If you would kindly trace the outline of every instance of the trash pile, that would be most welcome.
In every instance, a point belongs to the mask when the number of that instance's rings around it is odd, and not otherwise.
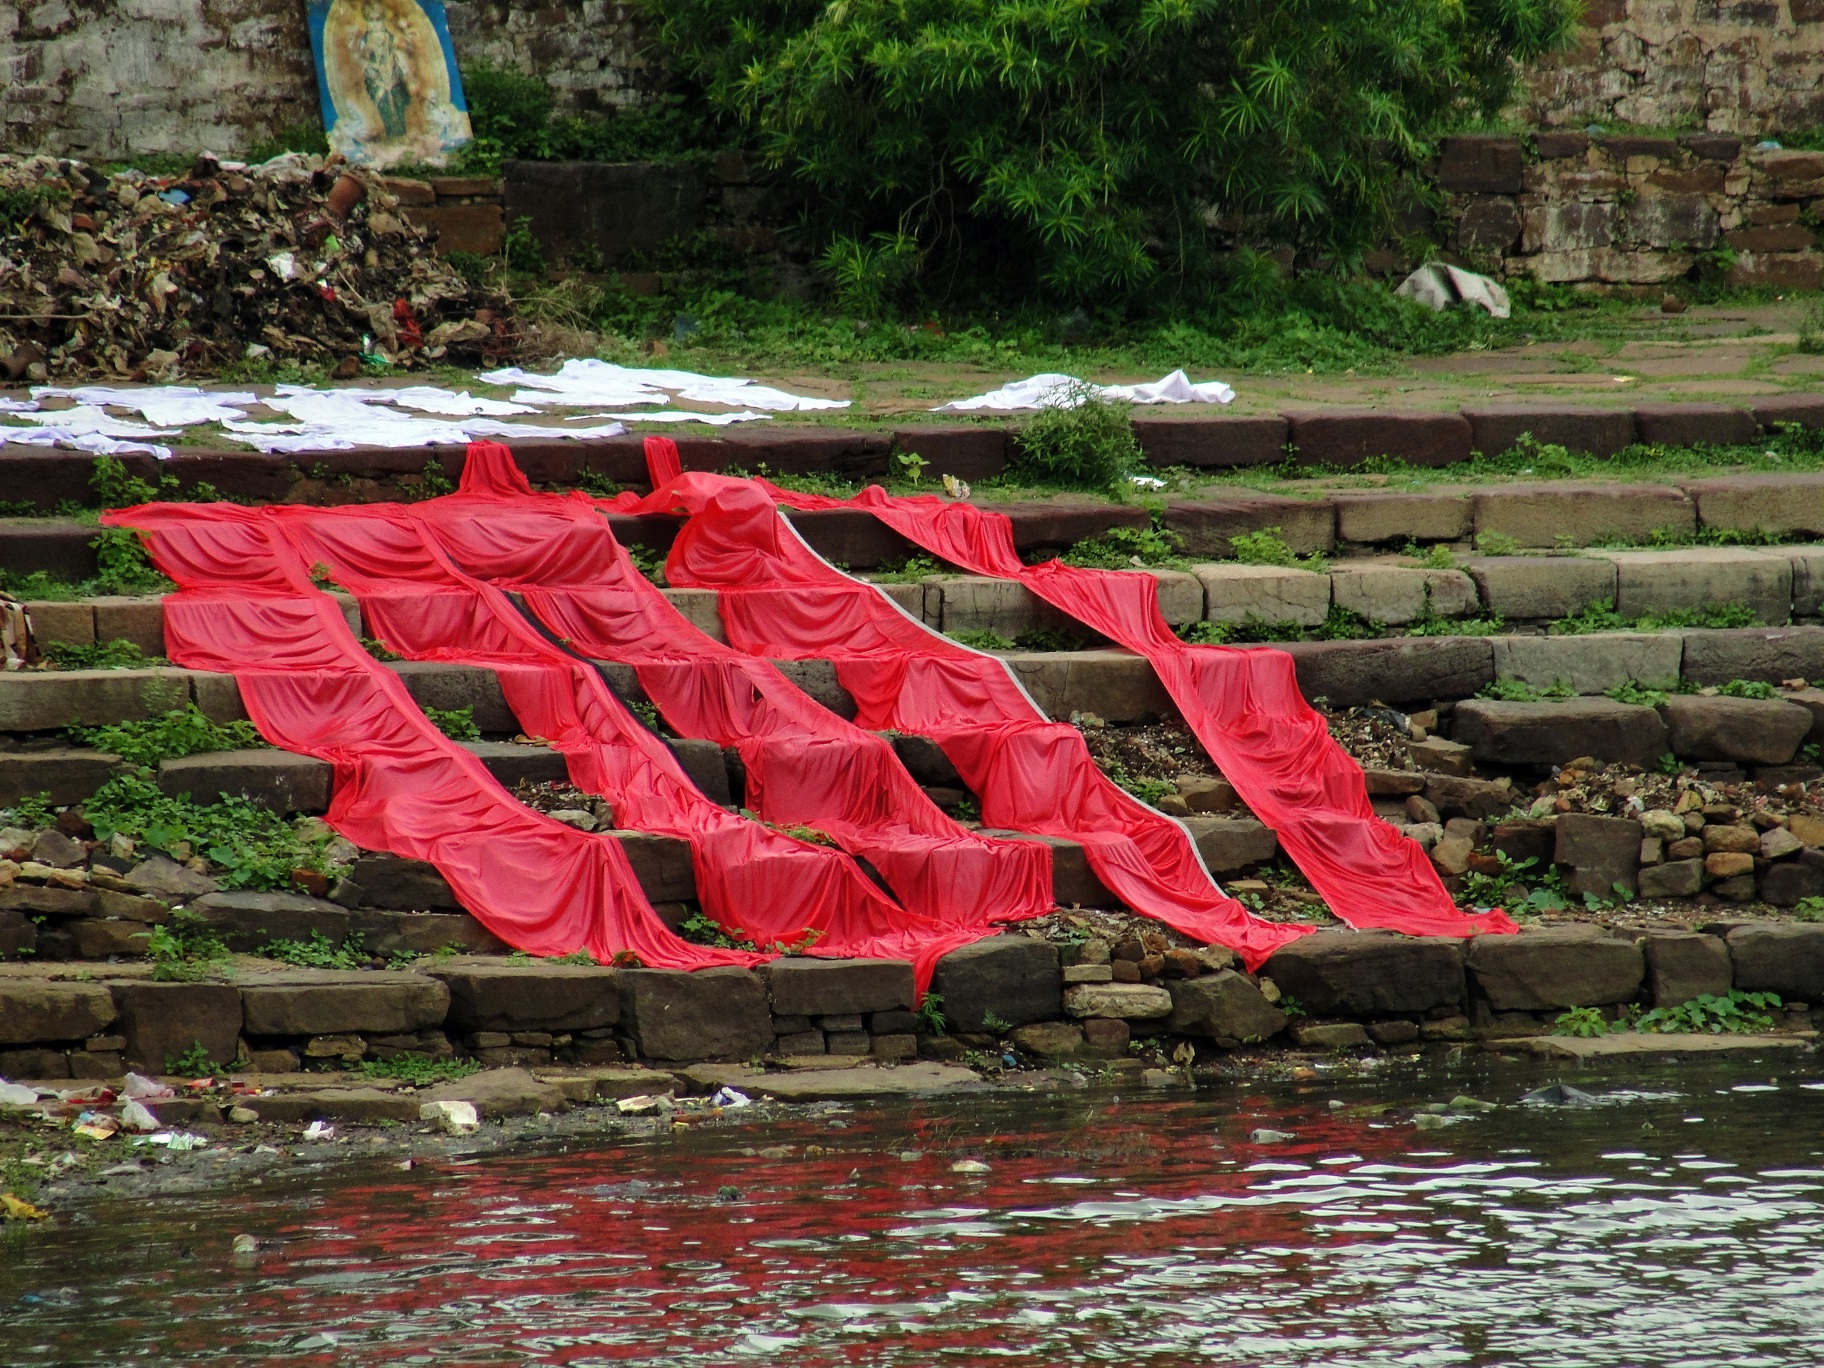
[[[504,300],[481,290],[430,251],[427,234],[407,221],[377,175],[330,159],[291,153],[256,166],[201,157],[184,176],[153,176],[134,168],[108,175],[77,161],[0,154],[0,381],[101,376],[153,380],[248,359],[275,358],[326,366],[342,377],[360,374],[364,360],[409,368],[422,361],[499,364],[515,355],[518,339]]]

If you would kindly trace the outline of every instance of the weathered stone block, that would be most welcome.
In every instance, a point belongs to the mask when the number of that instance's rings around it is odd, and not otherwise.
[[[894,430],[892,437],[896,449],[924,457],[934,476],[949,474],[967,482],[993,478],[1004,471],[1008,435],[1004,428],[981,425],[964,426],[914,426]],[[1187,463],[1175,460],[1155,461],[1167,465]],[[1147,451],[1146,439],[1142,437],[1142,450]]]
[[[774,1037],[765,986],[759,976],[738,968],[716,968],[692,972],[641,969],[620,972],[623,1019],[642,1056],[663,1060],[744,1059],[758,1057],[773,1045]]]
[[[1443,142],[1436,175],[1440,188],[1451,191],[1493,194],[1517,194],[1521,190],[1524,161],[1520,139],[1512,136],[1475,134],[1447,137]]]
[[[175,669],[156,668],[133,670],[84,670],[0,673],[0,732],[56,731],[65,727],[143,720],[184,705],[190,699],[191,672]]]
[[[713,640],[726,644],[727,640],[718,607],[719,597],[716,590],[705,588],[668,588],[661,591],[669,602],[690,625]]]
[[[1463,409],[1463,415],[1471,423],[1474,449],[1489,456],[1500,455],[1513,448],[1528,433],[1538,442],[1607,458],[1635,441],[1634,417],[1630,410],[1575,406],[1492,404]]]
[[[491,669],[434,662],[399,661],[386,665],[397,674],[419,706],[450,710],[472,707],[474,724],[484,733],[517,733],[523,730],[507,703],[497,675]]]
[[[1433,491],[1423,493],[1395,494],[1374,492],[1340,493],[1332,497],[1336,518],[1336,535],[1339,542],[1371,544],[1388,543],[1458,541],[1469,535],[1472,509],[1466,493],[1454,491]]]
[[[125,1059],[132,1067],[151,1072],[166,1072],[169,1060],[185,1054],[200,1044],[211,1061],[225,1065],[236,1059],[244,1019],[239,989],[223,983],[115,983],[108,988],[119,1017],[114,1032],[126,1038]]]
[[[121,763],[117,756],[93,750],[60,748],[53,750],[0,752],[0,806],[9,806],[26,797],[48,792],[48,803],[59,806],[82,803],[112,777]]]
[[[1375,700],[1393,704],[1471,697],[1494,679],[1492,648],[1486,638],[1432,637],[1289,643],[1282,648],[1294,659],[1300,691],[1309,699],[1325,697],[1336,707],[1360,706]]]
[[[1519,209],[1511,199],[1493,196],[1474,200],[1465,208],[1456,225],[1456,236],[1459,247],[1467,252],[1483,251],[1504,254],[1513,247],[1522,230],[1523,222]]]
[[[1131,424],[1146,461],[1157,467],[1229,468],[1275,464],[1285,459],[1289,428],[1285,417],[1268,415],[1212,418],[1187,418],[1150,414],[1136,414]]]
[[[1796,473],[1771,475],[1745,474],[1710,480],[1691,481],[1682,486],[1686,494],[1695,501],[1702,527],[1786,535],[1796,534],[1824,535],[1824,473]],[[1793,407],[1776,408],[1764,401],[1756,411],[1763,425],[1795,421],[1809,427],[1824,426],[1824,402],[1815,411]]]
[[[492,776],[506,788],[511,789],[522,783],[566,782],[570,776],[562,753],[550,747],[509,742],[482,742],[457,743],[481,760]]]
[[[1638,821],[1571,812],[1557,818],[1554,862],[1568,869],[1567,886],[1574,895],[1586,892],[1611,897],[1619,884],[1630,893],[1636,892],[1642,827]]]
[[[1643,941],[1649,995],[1656,1006],[1676,1006],[1701,995],[1727,995],[1732,986],[1732,965],[1727,947],[1721,938],[1695,933],[1653,932]]]
[[[1752,924],[1731,929],[1726,938],[1734,968],[1733,977],[1734,986],[1745,991],[1773,991],[1785,998],[1816,1004],[1824,999],[1824,924]]]
[[[1407,937],[1388,932],[1321,931],[1302,937],[1277,950],[1261,971],[1313,1015],[1373,1016],[1430,1012],[1433,1008],[1458,1006],[1465,1000],[1463,942],[1446,937]]]
[[[689,843],[678,838],[653,833],[616,831],[612,834],[620,844],[648,900],[655,903],[697,901],[697,892]]]
[[[1190,557],[1226,560],[1235,558],[1231,538],[1238,535],[1275,529],[1291,550],[1300,554],[1331,551],[1335,540],[1334,506],[1323,500],[1302,500],[1266,494],[1248,494],[1212,499],[1168,503],[1163,519],[1164,526],[1184,538],[1185,551]]]
[[[1656,485],[1609,485],[1566,481],[1543,485],[1508,485],[1479,490],[1473,497],[1476,531],[1503,534],[1525,547],[1586,546],[1613,540],[1645,542],[1660,528],[1689,537],[1696,530],[1695,507],[1680,491]]]
[[[1671,551],[1616,551],[1593,553],[1613,562],[1617,570],[1616,609],[1628,617],[1705,605],[1741,603],[1752,608],[1759,622],[1784,623],[1790,614],[1793,591],[1791,560],[1787,552],[1738,547],[1692,547]]]
[[[1687,695],[1673,695],[1659,708],[1668,725],[1671,749],[1677,756],[1709,760],[1730,760],[1769,765],[1787,764],[1811,729],[1812,715],[1806,708],[1785,701]]]
[[[1532,703],[1474,699],[1460,701],[1454,714],[1456,739],[1472,747],[1476,761],[1508,765],[1558,765],[1582,755],[1605,761],[1649,767],[1667,750],[1667,729],[1653,708],[1621,704],[1605,697],[1585,697]]]
[[[1438,468],[1468,460],[1472,448],[1469,422],[1458,413],[1386,410],[1326,410],[1289,414],[1290,440],[1301,464],[1350,469],[1371,458],[1391,457],[1412,466]]]
[[[527,217],[540,244],[553,259],[593,259],[612,264],[635,252],[649,251],[668,241],[689,237],[703,225],[707,208],[707,180],[700,168],[652,163],[553,162],[508,160],[502,166],[505,219],[513,222]]]
[[[1566,636],[1507,636],[1490,638],[1497,678],[1516,678],[1544,689],[1564,682],[1579,694],[1599,694],[1631,680],[1651,685],[1676,683],[1681,669],[1684,642],[1676,633],[1598,633]]]
[[[365,854],[350,867],[349,875],[362,891],[362,906],[407,910],[458,910],[460,906],[448,884],[430,863],[387,854]]]
[[[1644,977],[1644,957],[1638,944],[1606,936],[1592,928],[1576,927],[1476,937],[1468,946],[1469,971],[1495,1011],[1551,1011],[1574,1007],[1607,1005],[1633,1000]]]
[[[1168,982],[1167,988],[1173,1003],[1168,1028],[1174,1034],[1227,1038],[1244,1042],[1267,1039],[1285,1028],[1287,1015],[1268,1001],[1253,982],[1233,970],[1222,970],[1215,974]]]
[[[0,979],[0,1045],[18,1045],[80,1040],[100,1033],[114,1022],[118,1012],[107,988],[91,984]]]
[[[147,656],[163,657],[166,652],[163,623],[163,605],[160,597],[101,596],[90,600],[95,620],[95,640],[102,643],[117,640],[131,641]]]
[[[424,955],[445,951],[452,947],[469,954],[505,954],[510,948],[471,915],[463,913],[408,912],[359,908],[349,914],[349,934],[361,936],[363,948],[374,956],[387,957],[400,953]]]
[[[189,797],[204,804],[218,802],[223,794],[247,798],[282,815],[295,813],[318,814],[327,810],[334,776],[333,766],[315,758],[279,750],[252,749],[198,754],[166,760],[160,763],[158,780],[161,790],[170,795]]]
[[[1557,619],[1579,613],[1587,605],[1615,599],[1616,572],[1612,562],[1576,557],[1480,557],[1465,562],[1464,569],[1476,584],[1484,606],[1510,620]]]
[[[1151,516],[1144,508],[1056,499],[995,505],[984,502],[978,506],[1004,514],[1010,522],[1016,551],[1028,559],[1044,551],[1060,552],[1087,538],[1099,536],[1116,527],[1142,528],[1151,525]]]
[[[1062,1003],[1064,1012],[1075,1018],[1105,1018],[1127,1021],[1160,1019],[1171,1015],[1174,1006],[1172,997],[1166,989],[1146,984],[1112,983],[1073,985],[1063,991]]]
[[[362,974],[357,981],[331,973],[283,976],[284,981],[250,983],[241,989],[246,1033],[251,1036],[305,1036],[359,1033],[397,1034],[442,1025],[452,996],[443,982],[422,975],[381,971]]]
[[[911,1009],[914,1001],[914,977],[910,962],[887,960],[834,960],[803,958],[781,958],[760,966],[758,972],[767,986],[774,1014],[816,1016]]]
[[[1355,612],[1371,621],[1402,626],[1428,614],[1448,617],[1465,615],[1479,606],[1475,586],[1469,576],[1458,570],[1421,569],[1387,564],[1343,564],[1335,568],[1331,575],[1331,593],[1333,605]]]
[[[24,606],[32,638],[41,652],[53,644],[91,645],[95,639],[94,609],[87,600],[72,601],[28,601]]]
[[[1705,873],[1703,859],[1691,858],[1670,861],[1660,865],[1640,868],[1637,877],[1637,891],[1641,898],[1668,898],[1693,896],[1702,890]]]
[[[1776,683],[1787,678],[1824,679],[1824,627],[1697,630],[1684,632],[1683,677],[1697,685],[1719,685],[1738,679]]]
[[[204,920],[232,951],[257,954],[276,940],[307,942],[318,933],[340,946],[350,930],[347,910],[328,901],[293,893],[236,891],[210,893],[193,901],[189,909]]]
[[[1259,821],[1249,818],[1194,816],[1182,819],[1210,871],[1218,875],[1270,860],[1278,853],[1278,843],[1275,833]]]
[[[1777,907],[1793,907],[1808,898],[1824,897],[1824,869],[1812,862],[1788,860],[1769,865],[1762,873],[1758,892],[1761,900]]]
[[[1008,654],[1007,662],[1041,709],[1050,717],[1066,718],[1074,711],[1093,712],[1109,722],[1121,724],[1150,720],[1171,714],[1174,706],[1146,659],[1119,650]]]
[[[989,1013],[1014,1025],[1057,1018],[1061,1009],[1061,972],[1056,947],[1035,938],[1015,933],[981,940],[946,954],[937,964],[931,986],[942,996],[944,1013],[953,1029],[965,1032],[982,1031]]]
[[[446,1027],[459,1032],[583,1031],[614,1027],[621,1019],[621,1002],[616,969],[554,964],[510,965],[448,965],[427,969],[427,975],[442,982],[450,992]]]
[[[1322,624],[1330,608],[1331,584],[1329,576],[1295,568],[1224,562],[1195,565],[1192,572],[1204,590],[1204,617],[1213,622],[1242,622],[1252,617],[1271,623],[1290,622],[1306,627]]]

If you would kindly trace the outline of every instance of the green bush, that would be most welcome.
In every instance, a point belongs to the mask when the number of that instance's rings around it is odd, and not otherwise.
[[[1030,484],[1078,489],[1108,490],[1141,462],[1141,453],[1128,419],[1129,404],[1103,402],[1090,396],[1087,384],[1065,396],[1076,405],[1046,407],[1022,426],[1010,446],[1006,473],[1011,480]]]
[[[189,755],[262,747],[266,745],[251,722],[238,720],[222,724],[214,722],[190,703],[152,718],[93,727],[70,727],[71,736],[85,746],[120,756],[133,765],[156,767],[161,761]]]
[[[645,0],[675,70],[696,80],[714,106],[744,121],[770,159],[812,189],[828,235],[887,258],[905,238],[916,240],[925,277],[959,257],[1059,296],[1106,305],[1110,295],[1165,280],[1197,281],[1226,230],[1260,242],[1290,242],[1341,260],[1352,256],[1390,227],[1411,198],[1411,175],[1444,132],[1500,110],[1514,84],[1516,64],[1566,42],[1580,12],[1573,0],[1471,0],[1458,6],[1402,0],[1367,6],[1340,0],[1106,0],[1100,5],[1028,4],[1007,0],[848,0],[831,6],[806,0]]]
[[[1112,569],[1148,568],[1183,569],[1188,563],[1183,554],[1183,539],[1176,532],[1160,527],[1143,528],[1114,528],[1101,535],[1079,541],[1059,558],[1068,564],[1093,568]]]
[[[506,159],[679,162],[730,144],[730,136],[697,106],[679,95],[663,95],[648,106],[595,117],[554,117],[554,93],[542,79],[486,66],[463,67],[462,79],[474,140],[457,154],[456,168],[495,176]]]
[[[288,889],[295,870],[324,870],[328,837],[307,839],[279,815],[242,797],[224,796],[218,803],[204,804],[163,793],[152,778],[141,775],[118,775],[100,788],[84,805],[84,813],[103,842],[120,833],[142,846],[182,860],[198,854],[208,859],[213,875],[225,888]]]

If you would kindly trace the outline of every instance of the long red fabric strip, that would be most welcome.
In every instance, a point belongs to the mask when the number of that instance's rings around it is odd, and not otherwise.
[[[604,505],[628,511],[688,513],[666,566],[672,583],[716,588],[724,625],[733,645],[771,659],[832,659],[843,686],[857,699],[859,727],[927,735],[939,744],[981,802],[984,825],[1078,841],[1098,878],[1128,906],[1201,940],[1233,947],[1251,968],[1311,928],[1261,920],[1217,887],[1183,826],[1118,788],[1096,767],[1075,727],[1048,721],[1000,660],[937,635],[899,609],[876,588],[842,574],[810,550],[779,515],[771,492],[759,482],[689,472],[643,499],[624,495]]]
[[[168,655],[185,668],[233,673],[250,717],[263,737],[276,746],[329,761],[337,780],[327,821],[361,847],[429,861],[446,877],[461,903],[507,943],[545,957],[586,950],[603,963],[628,950],[647,965],[682,968],[756,962],[757,955],[694,946],[670,932],[649,905],[619,843],[606,835],[585,833],[530,811],[504,791],[475,756],[432,727],[396,675],[372,659],[350,632],[337,603],[317,590],[273,511],[216,505],[150,505],[107,513],[106,523],[140,529],[157,566],[180,586],[164,603]]]
[[[802,509],[845,507],[865,510],[931,554],[975,574],[1014,580],[1110,640],[1147,658],[1197,738],[1252,811],[1275,831],[1284,848],[1341,920],[1354,927],[1396,929],[1410,934],[1460,936],[1518,930],[1504,911],[1470,914],[1457,908],[1423,851],[1374,814],[1359,765],[1334,741],[1323,718],[1302,698],[1290,655],[1276,650],[1187,645],[1174,635],[1158,610],[1156,580],[1143,572],[1086,569],[1054,560],[1031,568],[1022,564],[1014,548],[1010,521],[1002,514],[932,496],[896,498],[873,486],[851,501],[803,494],[767,486],[779,503]]]

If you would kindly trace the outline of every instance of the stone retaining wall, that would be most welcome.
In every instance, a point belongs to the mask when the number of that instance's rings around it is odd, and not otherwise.
[[[1123,1056],[1134,1038],[1182,1037],[1206,1053],[1264,1041],[1325,1048],[1417,1048],[1428,1042],[1543,1035],[1567,1008],[1674,1004],[1732,989],[1780,993],[1784,1029],[1809,1030],[1814,1005],[1824,1001],[1824,926],[1720,923],[1701,932],[1610,934],[1591,926],[1566,926],[1464,941],[1322,931],[1280,950],[1257,975],[1240,974],[1223,951],[1173,951],[1094,939],[1066,948],[1016,933],[955,950],[939,962],[933,982],[951,1035],[935,1035],[914,1013],[911,965],[887,961],[779,960],[754,972],[720,969],[691,973],[455,959],[417,971],[352,973],[301,970],[241,974],[231,983],[156,983],[139,976],[78,982],[24,970],[0,976],[0,1077],[115,1077],[127,1066],[157,1071],[198,1044],[219,1064],[240,1059],[269,1074],[407,1054],[470,1057],[491,1066],[643,1060],[662,1064],[826,1055],[953,1058],[1003,1042],[1037,1060]]]
[[[1703,269],[1736,285],[1812,290],[1824,283],[1824,251],[1819,250],[1814,205],[1824,194],[1824,152],[1756,149],[1739,137],[1705,132],[1669,137],[1543,131],[1531,136],[1470,136],[1446,138],[1435,176],[1448,201],[1439,237],[1467,263],[1509,277],[1525,276],[1547,283],[1658,288]]]

